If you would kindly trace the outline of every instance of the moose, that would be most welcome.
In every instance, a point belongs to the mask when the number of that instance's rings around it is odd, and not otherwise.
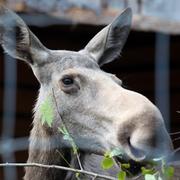
[[[140,162],[167,155],[172,149],[172,143],[165,127],[163,118],[158,108],[145,97],[139,93],[126,89],[122,85],[122,81],[115,76],[100,69],[101,66],[114,60],[118,57],[126,41],[131,28],[132,12],[129,7],[125,10],[110,24],[101,30],[84,48],[77,52],[66,50],[51,50],[45,47],[30,30],[22,19],[15,13],[3,6],[0,6],[0,42],[5,52],[14,58],[24,61],[31,67],[33,72],[40,84],[40,88],[38,98],[34,110],[33,128],[30,134],[29,154],[28,163],[34,162],[49,165],[62,165],[67,166],[62,154],[73,168],[79,168],[77,161],[73,156],[70,145],[59,132],[58,128],[64,122],[70,134],[77,146],[80,152],[80,159],[83,169],[89,171],[115,177],[120,167],[113,167],[113,169],[105,171],[99,166],[105,152],[114,148],[120,148],[124,153],[122,158],[128,160],[132,160]],[[47,169],[39,167],[26,167],[25,172],[24,180],[40,180],[75,179],[75,174],[71,172],[67,172],[55,169]],[[47,97],[55,97],[51,105],[54,109],[53,120],[51,127],[42,122],[42,114],[39,109],[41,105]],[[83,175],[83,179],[90,179],[91,177]],[[15,41],[12,37],[12,33],[16,36]]]

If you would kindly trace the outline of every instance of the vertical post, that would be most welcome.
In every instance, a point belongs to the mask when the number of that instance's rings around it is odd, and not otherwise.
[[[14,133],[15,126],[16,102],[16,79],[17,67],[16,61],[9,56],[5,55],[4,58],[4,88],[3,107],[3,120],[2,139],[2,148],[1,146],[2,152],[2,158],[3,162],[14,162],[15,160],[12,144]],[[4,180],[15,180],[17,179],[16,172],[16,168],[14,167],[10,167],[12,168],[6,167],[8,168],[4,168]],[[15,42],[15,32],[12,32],[11,37]]]
[[[165,34],[160,33],[156,33],[155,55],[155,96],[156,104],[159,108],[165,120],[165,123],[168,130],[170,130],[170,104],[169,106],[170,101],[170,97],[169,80],[169,75],[170,67],[169,69],[170,49],[170,36]]]

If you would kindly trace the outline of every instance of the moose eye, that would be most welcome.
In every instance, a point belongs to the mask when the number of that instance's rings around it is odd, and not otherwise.
[[[60,83],[60,87],[63,92],[67,94],[72,94],[78,92],[79,89],[80,91],[80,82],[78,80],[77,76],[73,75],[65,75],[61,78]]]
[[[63,84],[67,86],[71,85],[75,82],[74,81],[72,77],[67,77],[69,76],[65,77],[62,79]]]

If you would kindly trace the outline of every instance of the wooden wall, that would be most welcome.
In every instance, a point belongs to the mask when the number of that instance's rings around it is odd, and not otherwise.
[[[154,102],[154,71],[155,33],[131,32],[130,36],[119,60],[116,61],[103,67],[103,69],[109,72],[117,74],[118,77],[122,79],[125,87],[143,94],[149,98],[150,100]],[[14,137],[21,137],[28,136],[31,128],[32,118],[31,110],[36,99],[39,85],[30,68],[24,63],[20,61],[17,62],[18,67],[17,98],[16,125]],[[48,48],[55,49],[61,49],[78,50],[84,47],[94,34],[98,32],[103,27],[79,25],[80,26],[54,26],[43,28],[31,27],[32,30]],[[171,69],[170,74],[170,88],[171,126],[171,132],[180,131],[180,115],[176,111],[180,110],[180,59],[180,53],[179,49],[180,45],[180,36],[171,37],[171,61],[170,65]],[[2,128],[2,115],[3,111],[2,107],[4,82],[3,79],[3,54],[1,48],[0,55],[0,124]],[[16,152],[16,162],[25,162],[27,158],[27,151]],[[24,172],[22,168],[18,168],[19,180],[22,177]],[[0,169],[0,179],[3,179],[2,169]],[[180,141],[175,145],[180,147]]]

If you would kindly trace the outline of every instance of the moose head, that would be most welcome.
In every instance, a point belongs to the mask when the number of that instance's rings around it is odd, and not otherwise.
[[[127,39],[130,30],[132,15],[131,8],[127,9],[110,24],[103,29],[81,50],[77,52],[62,50],[51,50],[44,47],[34,34],[30,30],[20,17],[5,7],[1,7],[0,12],[0,42],[3,48],[10,56],[24,61],[29,64],[40,84],[39,96],[35,107],[34,124],[30,137],[29,162],[37,162],[51,164],[59,164],[58,159],[54,157],[55,153],[52,144],[54,144],[60,149],[66,145],[58,129],[63,121],[72,137],[80,150],[94,154],[101,155],[106,151],[119,147],[127,158],[137,161],[141,161],[165,155],[172,149],[171,141],[165,127],[163,119],[161,114],[157,107],[150,102],[147,98],[140,94],[129,90],[122,87],[122,82],[115,75],[104,72],[99,68],[104,64],[109,63],[118,57]],[[54,97],[52,104],[54,111],[52,126],[49,127],[41,122],[41,113],[39,108],[47,97]],[[32,174],[33,179],[41,179],[37,172],[33,173],[27,170],[26,180]],[[42,138],[46,139],[47,143],[43,143]],[[16,38],[11,37],[13,32]],[[55,136],[55,141],[50,138]],[[39,147],[37,151],[35,149]]]

